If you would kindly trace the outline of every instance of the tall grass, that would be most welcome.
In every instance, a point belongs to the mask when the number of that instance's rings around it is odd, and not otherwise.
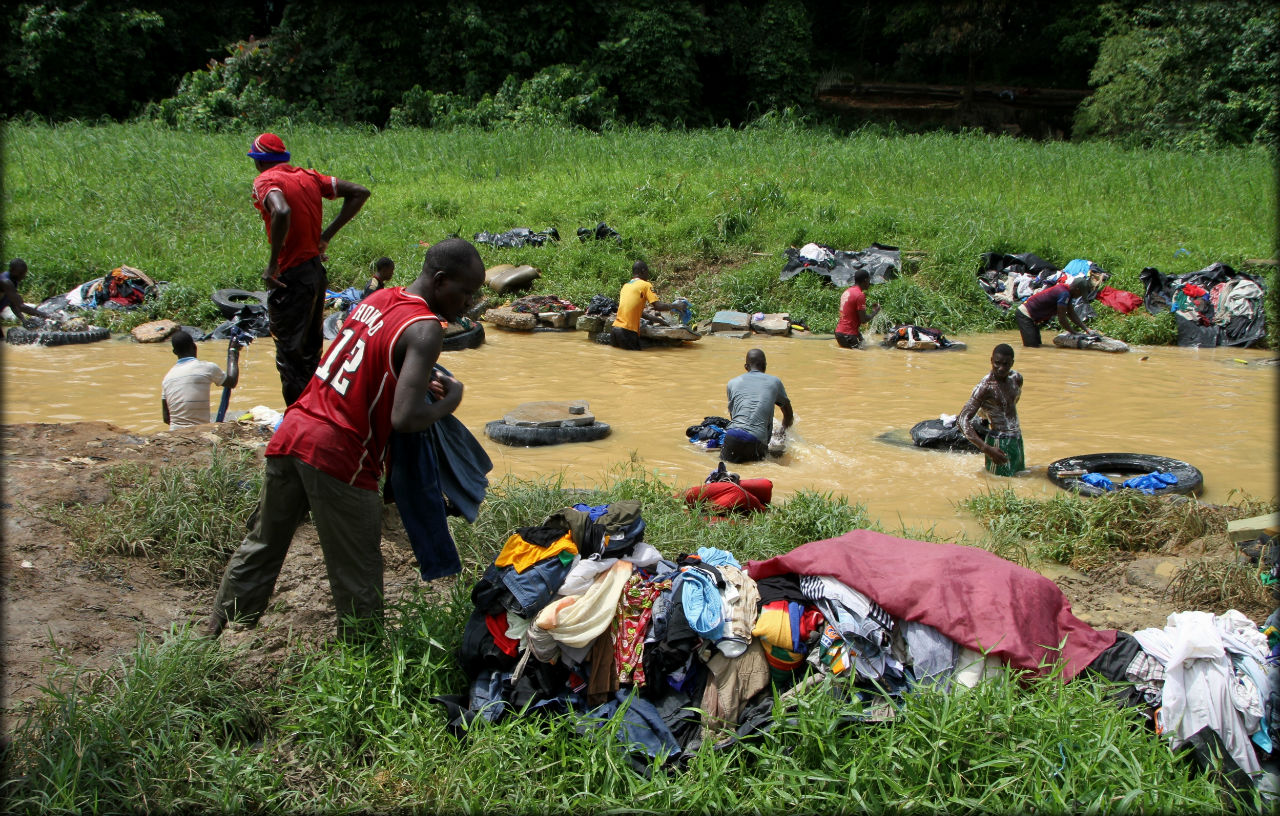
[[[104,504],[64,505],[50,520],[65,525],[84,551],[91,554],[112,553],[145,557],[159,564],[164,570],[188,583],[205,584],[219,577],[229,555],[244,536],[246,520],[257,502],[262,476],[261,464],[253,454],[241,449],[214,446],[208,464],[185,464],[153,470],[145,464],[129,463],[113,466],[106,474],[112,497]]]
[[[1008,316],[990,306],[973,281],[982,251],[1032,252],[1063,265],[1075,256],[1091,259],[1114,273],[1112,285],[1141,292],[1137,273],[1147,265],[1171,274],[1273,254],[1276,211],[1270,156],[1260,148],[1191,153],[1123,149],[1105,144],[1036,143],[976,134],[885,135],[872,129],[846,137],[783,126],[678,132],[625,129],[599,133],[530,127],[496,132],[342,129],[298,125],[282,133],[297,162],[370,186],[374,198],[333,243],[329,267],[334,287],[363,282],[370,261],[385,254],[399,262],[398,280],[407,281],[421,262],[420,242],[521,226],[558,228],[563,241],[540,248],[481,250],[486,263],[533,263],[545,272],[534,290],[584,301],[597,292],[614,296],[636,257],[650,261],[660,293],[687,296],[701,315],[719,308],[790,312],[819,332],[833,330],[839,292],[803,275],[786,283],[778,281],[785,248],[811,241],[858,250],[876,241],[923,253],[918,274],[886,285],[872,295],[895,321],[926,323],[951,332],[1013,326]],[[32,299],[60,292],[126,262],[176,285],[163,302],[118,320],[126,324],[161,315],[206,326],[219,318],[206,296],[216,287],[258,288],[266,247],[260,220],[247,198],[254,168],[244,155],[250,135],[181,133],[149,123],[94,126],[9,123],[4,150],[7,251],[30,260]],[[575,229],[604,221],[622,233],[623,243],[575,239]],[[1108,327],[1124,337],[1129,320]]]
[[[1228,788],[1214,775],[1198,773],[1145,727],[1141,718],[1115,707],[1107,684],[1088,678],[1028,682],[1012,672],[969,691],[947,693],[925,690],[905,696],[889,722],[864,722],[867,708],[840,685],[823,681],[795,696],[794,707],[776,709],[772,731],[717,750],[709,739],[686,763],[634,772],[619,749],[618,725],[582,732],[574,715],[508,717],[494,724],[475,722],[460,740],[447,731],[444,710],[429,698],[465,691],[455,656],[470,607],[469,589],[479,570],[495,556],[510,532],[570,503],[641,499],[648,539],[669,557],[704,546],[727,548],[741,559],[765,557],[869,523],[863,508],[825,494],[799,493],[766,513],[714,525],[675,495],[675,488],[631,463],[607,473],[596,491],[566,490],[556,477],[537,482],[508,479],[496,485],[474,525],[454,528],[467,571],[439,593],[410,593],[388,609],[382,638],[362,645],[322,644],[300,639],[283,653],[250,655],[243,647],[197,640],[176,629],[159,644],[142,642],[129,660],[102,676],[56,677],[42,698],[19,716],[3,786],[11,811],[16,813],[153,811],[480,812],[950,812],[1201,812],[1223,807]]]

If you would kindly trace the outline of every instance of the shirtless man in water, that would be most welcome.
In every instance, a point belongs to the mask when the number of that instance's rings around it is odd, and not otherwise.
[[[994,348],[991,358],[991,371],[977,385],[958,416],[958,422],[965,436],[986,455],[986,470],[1001,476],[1013,476],[1025,469],[1024,446],[1017,415],[1017,406],[1023,383],[1023,376],[1012,369],[1014,354],[1012,347],[1002,343]],[[980,410],[988,419],[990,429],[985,440],[980,438],[972,427],[972,420]]]

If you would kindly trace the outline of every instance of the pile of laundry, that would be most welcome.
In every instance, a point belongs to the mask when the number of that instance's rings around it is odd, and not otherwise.
[[[723,444],[726,429],[730,423],[730,419],[716,416],[707,416],[700,423],[687,427],[685,433],[691,444],[705,449],[712,450],[719,449]]]
[[[1096,659],[1091,668],[1109,678],[1129,685],[1126,703],[1146,709],[1153,718],[1156,729],[1177,748],[1187,745],[1207,754],[1221,754],[1229,777],[1242,773],[1257,782],[1262,772],[1258,754],[1271,755],[1280,736],[1280,669],[1276,668],[1280,657],[1280,610],[1272,614],[1261,629],[1243,614],[1230,609],[1223,616],[1195,610],[1170,614],[1163,628],[1151,628],[1117,636],[1115,644]]]
[[[578,311],[578,307],[568,300],[552,295],[529,295],[514,300],[510,305],[510,309],[515,312],[536,314],[553,313],[560,313],[570,311]]]
[[[729,472],[722,460],[702,484],[687,489],[684,494],[684,501],[691,506],[704,508],[709,523],[729,520],[728,512],[745,514],[767,511],[772,498],[773,482],[766,478],[742,478],[736,473]]]
[[[495,234],[485,231],[474,234],[473,238],[476,243],[488,244],[498,248],[517,248],[527,246],[540,247],[549,240],[560,241],[559,232],[553,227],[537,232],[525,227],[519,227],[504,232]]]
[[[136,309],[147,300],[156,298],[163,283],[158,283],[141,270],[123,264],[112,270],[104,276],[87,281],[66,293],[47,299],[40,304],[41,310],[48,312],[101,308],[125,310]]]
[[[1197,347],[1233,346],[1249,347],[1266,337],[1264,298],[1265,292],[1261,279],[1249,274],[1236,272],[1230,265],[1215,263],[1203,269],[1170,279],[1153,267],[1144,268],[1139,276],[1145,287],[1144,301],[1149,312],[1156,314],[1172,311],[1176,319],[1178,345]]]
[[[1130,686],[1127,702],[1163,712],[1156,720],[1176,745],[1209,728],[1248,774],[1257,771],[1257,758],[1239,749],[1252,739],[1265,751],[1275,702],[1266,636],[1239,613],[1227,613],[1218,624],[1207,612],[1171,617],[1169,628],[1117,637],[1115,630],[1097,630],[1075,617],[1057,584],[1040,574],[975,547],[914,541],[865,530],[799,546],[786,554],[744,565],[729,551],[706,547],[668,559],[644,539],[645,525],[638,500],[567,507],[511,535],[470,592],[474,609],[463,634],[459,660],[469,684],[465,693],[431,698],[447,708],[451,732],[460,736],[477,722],[538,713],[573,717],[580,732],[605,726],[620,713],[619,747],[642,772],[655,757],[678,763],[707,743],[722,748],[772,726],[775,692],[785,701],[801,688],[831,675],[840,680],[832,689],[865,702],[892,700],[922,684],[958,690],[1011,667],[1036,678],[1066,682],[1089,669]]]
[[[1072,305],[1081,320],[1086,321],[1096,316],[1091,304],[1095,300],[1126,314],[1138,307],[1142,301],[1136,294],[1111,287],[1106,283],[1111,274],[1092,261],[1085,259],[1073,259],[1064,267],[1060,268],[1032,253],[1009,254],[990,252],[982,254],[978,278],[979,285],[991,303],[1004,310],[1015,308],[1040,289],[1059,284],[1068,284],[1075,278],[1087,275],[1092,285],[1087,296],[1073,298]]]
[[[881,342],[882,347],[915,350],[947,349],[956,346],[964,347],[964,344],[951,341],[939,330],[910,324],[895,325],[884,332]]]
[[[901,269],[901,255],[898,247],[874,243],[868,248],[858,251],[837,250],[825,245],[810,242],[799,249],[789,248],[783,251],[787,258],[779,279],[785,282],[807,269],[825,278],[838,287],[847,287],[853,284],[855,271],[863,268],[870,274],[871,285],[879,285],[897,277]]]

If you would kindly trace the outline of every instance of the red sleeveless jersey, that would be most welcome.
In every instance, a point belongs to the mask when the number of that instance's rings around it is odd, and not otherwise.
[[[393,350],[406,326],[422,320],[442,320],[433,313],[423,298],[406,292],[401,286],[373,292],[353,309],[302,394],[288,409],[264,454],[268,456],[293,456],[334,477],[359,488],[375,490],[384,467],[397,375],[392,371]]]

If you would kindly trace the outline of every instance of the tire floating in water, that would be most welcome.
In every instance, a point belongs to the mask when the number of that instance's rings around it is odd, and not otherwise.
[[[595,441],[603,438],[611,432],[610,425],[598,421],[588,425],[576,425],[553,427],[538,427],[507,424],[501,420],[494,420],[485,424],[485,434],[498,443],[515,446],[537,446],[577,442]]]
[[[603,438],[610,433],[610,425],[595,421],[595,416],[588,411],[588,403],[584,400],[540,401],[520,404],[501,419],[492,421],[486,424],[484,433],[496,442],[514,446],[534,446],[593,441]]]
[[[18,345],[58,346],[63,345],[88,343],[108,339],[111,333],[107,328],[99,327],[91,327],[86,330],[80,331],[32,330],[16,327],[9,330],[5,335],[5,341],[11,344]]]
[[[476,322],[471,327],[461,332],[445,336],[442,341],[442,351],[455,351],[476,348],[485,343],[485,332],[483,324]]]
[[[1160,494],[1194,494],[1201,491],[1204,478],[1198,469],[1186,462],[1162,456],[1133,453],[1097,453],[1064,458],[1048,465],[1047,474],[1051,482],[1060,488],[1078,493],[1083,496],[1098,496],[1110,491],[1083,482],[1079,477],[1088,472],[1122,475],[1126,478],[1157,472],[1171,473],[1177,477],[1177,483],[1159,491]]]

